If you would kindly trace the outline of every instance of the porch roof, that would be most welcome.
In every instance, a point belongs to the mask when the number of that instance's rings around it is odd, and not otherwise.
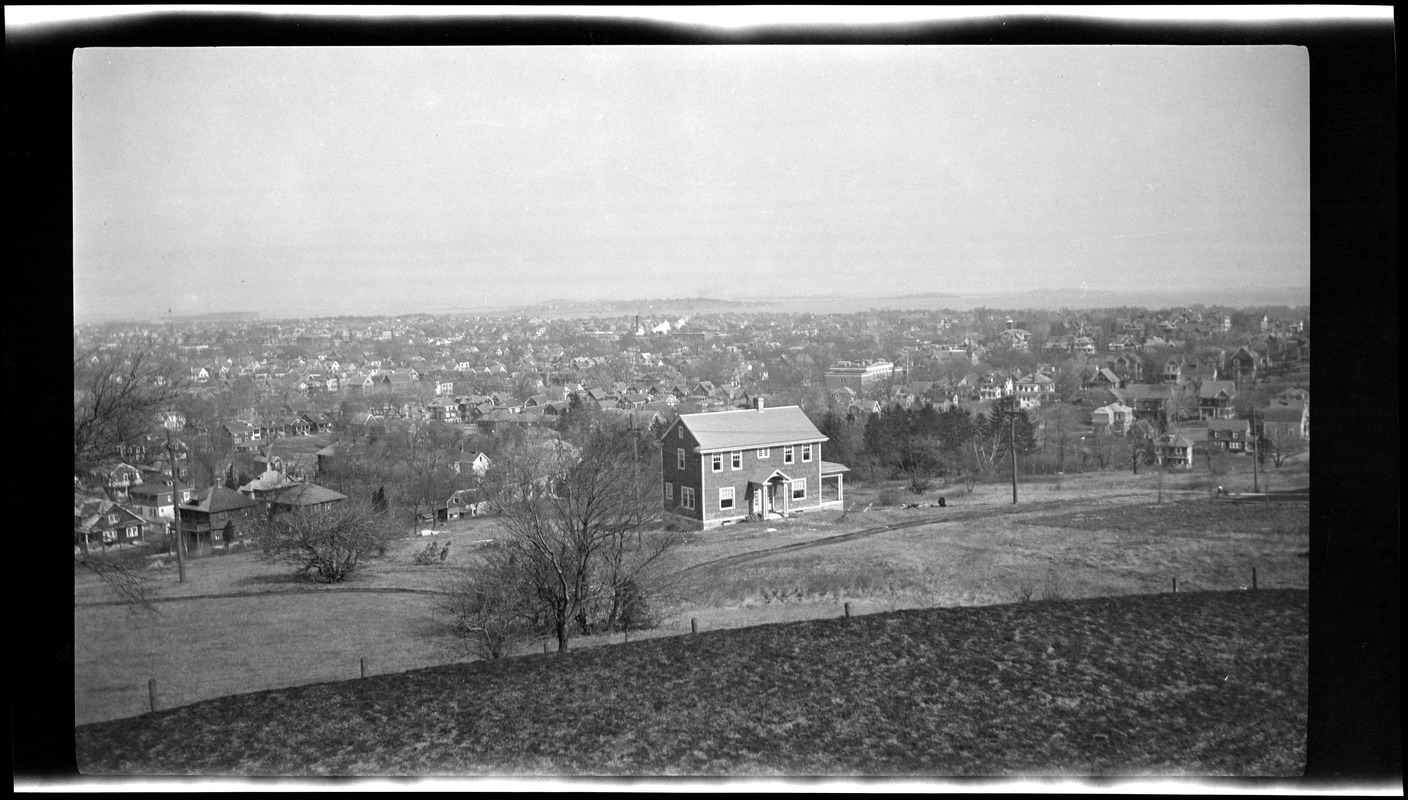
[[[846,465],[835,462],[823,461],[820,462],[821,477],[826,477],[845,473],[850,471]]]
[[[785,481],[790,481],[793,479],[780,468],[766,465],[759,465],[752,470],[747,476],[747,482],[762,485],[771,481],[773,477],[778,476]]]

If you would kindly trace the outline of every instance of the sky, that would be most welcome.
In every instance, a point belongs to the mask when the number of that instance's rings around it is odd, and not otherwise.
[[[1210,284],[1309,286],[1309,67],[1307,50],[1293,46],[726,46],[414,48],[93,48],[76,50],[73,62],[74,318],[247,311],[299,316],[465,312],[558,298],[769,297],[836,294],[985,293],[1067,286],[1109,291],[1205,289]]]

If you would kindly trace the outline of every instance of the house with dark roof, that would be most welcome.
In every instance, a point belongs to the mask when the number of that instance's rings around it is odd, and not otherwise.
[[[1234,381],[1204,380],[1199,384],[1198,397],[1199,419],[1232,419],[1235,415],[1236,385]]]
[[[1169,413],[1172,403],[1171,387],[1163,384],[1129,384],[1122,388],[1113,390],[1120,401],[1134,409],[1135,418],[1153,420]]]
[[[107,499],[93,499],[75,503],[75,547],[88,551],[95,545],[104,547],[114,545],[134,544],[140,542],[146,522],[135,512]]]
[[[244,543],[248,525],[255,517],[259,504],[254,500],[236,491],[223,486],[216,486],[195,496],[193,502],[180,504],[180,527],[187,555],[205,555]]]
[[[844,495],[843,481],[847,466],[822,460],[822,445],[827,439],[798,406],[768,408],[760,398],[752,409],[683,415],[669,425],[661,439],[662,453],[663,502],[666,518],[702,530],[751,518],[778,518],[813,510],[842,507]]]
[[[1251,439],[1251,424],[1249,420],[1243,419],[1208,419],[1207,424],[1207,440],[1210,446],[1216,447],[1234,453],[1250,452],[1254,450]]]
[[[313,511],[326,509],[337,503],[347,499],[346,495],[313,483],[300,483],[275,490],[266,498],[270,516],[293,511]]]
[[[1262,434],[1266,439],[1281,442],[1294,439],[1295,440],[1309,441],[1309,420],[1308,405],[1303,403],[1277,404],[1265,408],[1262,413]]]
[[[1193,462],[1193,442],[1185,437],[1175,434],[1166,434],[1158,437],[1154,440],[1154,446],[1156,463],[1161,466],[1177,469],[1191,470]]]
[[[174,517],[174,497],[178,492],[182,503],[190,502],[194,490],[185,485],[173,486],[169,484],[152,481],[128,488],[129,502],[132,510],[146,518],[159,518],[169,520]]]

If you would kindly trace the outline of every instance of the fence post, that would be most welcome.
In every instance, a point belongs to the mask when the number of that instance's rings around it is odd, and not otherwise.
[[[366,661],[365,657],[360,657],[360,674],[361,678],[365,678],[367,675]]]
[[[1173,593],[1177,593],[1178,590],[1177,585],[1177,579],[1175,576],[1172,580],[1172,589]]]
[[[157,683],[156,679],[149,679],[148,685],[150,710],[154,713],[157,709]]]
[[[698,628],[697,618],[691,618],[691,634],[697,634]]]
[[[1252,590],[1257,590],[1257,571],[1254,566],[1252,569]]]
[[[844,613],[846,618],[851,618],[851,606],[849,602],[844,604]]]
[[[543,654],[549,654],[549,645],[546,639],[543,643]]]

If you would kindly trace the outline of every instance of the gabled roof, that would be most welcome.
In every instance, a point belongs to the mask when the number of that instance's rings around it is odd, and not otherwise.
[[[1236,396],[1236,385],[1234,381],[1214,380],[1204,380],[1199,387],[1199,398],[1213,398],[1222,393],[1229,398]]]
[[[698,443],[697,453],[721,450],[757,448],[807,442],[819,442],[828,440],[797,405],[783,407],[681,415],[679,423],[685,426]]]
[[[1266,423],[1288,423],[1299,424],[1303,421],[1306,411],[1306,406],[1299,403],[1287,405],[1273,405],[1265,408],[1263,418]]]
[[[240,492],[271,491],[294,485],[297,483],[276,470],[271,469],[264,472],[258,477],[240,488]]]
[[[1219,430],[1245,431],[1249,429],[1250,424],[1249,420],[1243,419],[1232,419],[1228,420],[1214,419],[1209,419],[1207,422],[1208,431]]]

